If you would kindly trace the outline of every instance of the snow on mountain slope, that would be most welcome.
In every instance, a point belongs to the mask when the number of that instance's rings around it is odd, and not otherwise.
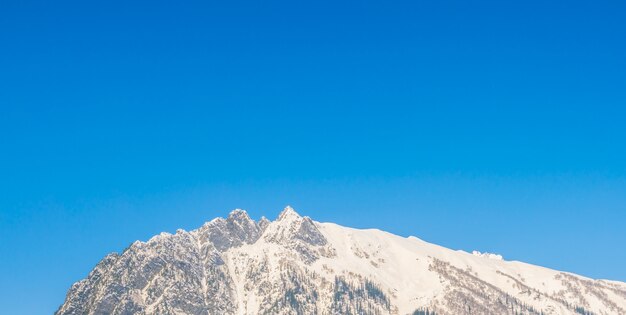
[[[626,283],[592,279],[519,262],[507,261],[495,255],[455,251],[423,241],[415,237],[405,238],[375,229],[363,230],[349,228],[330,223],[320,223],[300,215],[288,206],[273,223],[265,218],[256,223],[242,210],[234,210],[226,219],[217,218],[190,232],[179,230],[174,234],[162,233],[145,242],[135,242],[121,254],[111,254],[105,257],[86,278],[74,284],[56,314],[427,314],[567,314],[626,314]]]

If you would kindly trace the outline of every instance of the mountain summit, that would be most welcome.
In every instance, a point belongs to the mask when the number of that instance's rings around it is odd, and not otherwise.
[[[361,230],[344,227],[331,223],[319,223],[287,206],[273,222],[264,217],[257,222],[250,218],[245,210],[236,209],[225,218],[217,218],[190,232],[179,230],[174,234],[162,233],[145,242],[135,242],[120,254],[108,254],[84,279],[72,285],[63,304],[55,314],[352,314],[538,314],[626,314],[626,283],[592,279],[514,261],[503,260],[501,256],[487,253],[455,251],[422,241],[414,237],[405,238],[377,230]]]
[[[292,207],[288,205],[283,210],[279,215],[277,219],[277,221],[290,220],[297,220],[301,218],[301,217]]]

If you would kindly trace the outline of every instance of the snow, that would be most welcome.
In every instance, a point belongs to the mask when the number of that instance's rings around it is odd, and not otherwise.
[[[445,309],[446,294],[451,290],[458,289],[447,277],[455,276],[462,277],[459,281],[465,284],[472,281],[485,283],[484,287],[490,286],[538,310],[545,310],[547,314],[573,314],[573,310],[565,306],[558,298],[572,305],[580,305],[598,314],[619,314],[626,306],[626,283],[604,280],[594,280],[576,275],[516,261],[507,261],[499,254],[478,251],[468,252],[450,249],[426,242],[414,236],[406,238],[376,229],[363,230],[345,227],[332,223],[321,223],[299,215],[292,207],[286,206],[275,221],[263,219],[256,223],[250,219],[245,210],[235,209],[228,217],[232,225],[231,229],[249,235],[256,235],[254,239],[245,238],[243,242],[235,242],[227,238],[223,244],[232,244],[219,253],[231,278],[236,298],[237,313],[242,315],[256,313],[267,296],[257,296],[257,291],[249,289],[251,282],[249,272],[261,263],[267,263],[267,267],[259,276],[268,283],[276,283],[281,276],[280,268],[287,261],[332,283],[336,276],[356,275],[370,279],[380,286],[390,298],[396,314],[411,314],[414,310],[437,303]],[[178,240],[177,246],[186,246],[184,240],[191,240],[191,246],[182,248],[188,255],[211,244],[206,238],[207,232],[226,228],[225,219],[218,218],[204,224],[200,229],[188,232],[177,230],[175,235],[162,233],[151,238],[147,243],[135,242],[132,246],[137,253],[151,257],[161,257],[162,253],[151,249],[150,244],[157,245]],[[208,296],[206,269],[201,268],[202,296]],[[457,275],[443,274],[432,265],[440,261]],[[145,307],[150,312],[163,301],[163,295]],[[148,287],[160,282],[160,276],[149,281]],[[138,299],[145,301],[147,297],[144,287]],[[304,254],[313,255],[310,260],[302,259]],[[611,310],[607,307],[611,302],[618,308]],[[175,255],[180,248],[175,248],[171,254]],[[319,305],[322,310],[329,305]],[[160,250],[167,250],[170,246],[165,246]]]
[[[485,252],[486,253],[482,253],[479,251],[474,250],[472,253],[475,256],[482,257],[490,259],[501,260],[503,260],[503,256],[498,254],[491,253]]]
[[[428,270],[429,258],[435,258],[448,262],[461,269],[470,269],[481,279],[488,282],[531,305],[535,305],[537,309],[547,309],[551,306],[565,314],[569,312],[560,306],[548,300],[537,301],[531,296],[520,295],[520,290],[512,285],[509,276],[521,279],[525,285],[550,294],[566,289],[556,276],[562,272],[519,262],[504,261],[501,255],[476,252],[472,254],[460,251],[455,251],[436,245],[425,242],[415,237],[404,238],[378,230],[361,230],[343,227],[332,223],[319,223],[322,232],[337,249],[338,258],[331,261],[321,261],[317,264],[331,264],[335,267],[373,277],[397,294],[396,301],[400,314],[408,313],[436,298],[444,289],[438,276]],[[385,261],[376,267],[365,259],[354,254],[353,248],[361,248],[368,252],[370,257],[381,258]],[[599,300],[589,297],[590,303],[587,308],[601,311],[604,307]],[[622,296],[620,305],[626,306],[626,299]]]

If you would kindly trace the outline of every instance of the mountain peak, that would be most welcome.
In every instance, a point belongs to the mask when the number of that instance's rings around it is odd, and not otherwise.
[[[291,206],[287,205],[279,215],[277,221],[292,220],[297,219],[301,219],[301,217]]]
[[[262,233],[266,228],[271,222],[272,221],[268,220],[265,216],[263,216],[259,219],[258,224],[259,228]]]
[[[302,217],[290,206],[286,206],[284,210],[281,212],[276,221],[272,222],[264,233],[264,239],[271,242],[282,244],[294,244],[302,242],[305,244],[316,246],[322,246],[327,244],[327,240],[317,227],[313,221],[307,216]],[[313,257],[310,254],[308,258]]]
[[[244,219],[247,221],[251,220],[248,214],[245,210],[237,208],[229,213],[228,218],[229,219]]]

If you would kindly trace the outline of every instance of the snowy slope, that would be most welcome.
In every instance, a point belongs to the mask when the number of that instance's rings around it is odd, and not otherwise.
[[[145,242],[135,242],[121,254],[109,254],[86,278],[73,285],[57,314],[419,314],[426,312],[440,314],[626,314],[626,283],[591,279],[524,263],[504,260],[498,255],[455,251],[423,241],[414,237],[405,238],[375,229],[361,230],[344,227],[331,223],[319,223],[300,215],[288,206],[273,223],[266,219],[255,222],[242,210],[235,210],[225,219],[217,218],[190,232],[180,230],[175,234],[162,233]]]

